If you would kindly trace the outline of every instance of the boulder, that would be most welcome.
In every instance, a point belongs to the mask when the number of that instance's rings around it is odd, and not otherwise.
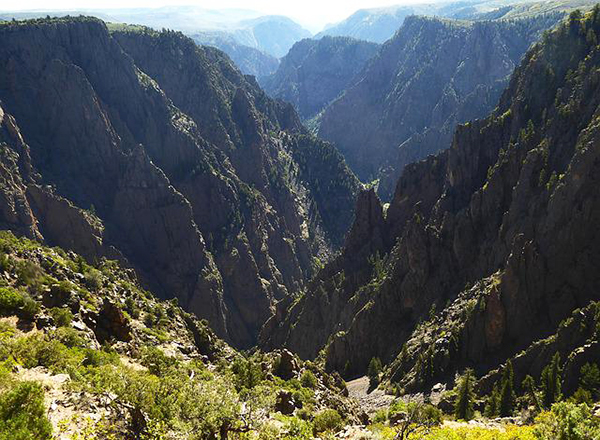
[[[285,349],[281,351],[281,352],[275,373],[276,375],[285,380],[291,379],[297,376],[299,372],[299,368],[298,363],[293,353]]]

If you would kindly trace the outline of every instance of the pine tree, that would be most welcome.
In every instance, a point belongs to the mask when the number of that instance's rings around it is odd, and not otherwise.
[[[369,379],[371,388],[375,388],[379,382],[379,375],[382,369],[382,363],[378,357],[373,357],[370,362],[368,368],[368,372],[367,372]]]
[[[515,406],[516,396],[514,390],[514,375],[512,363],[509,359],[504,370],[501,384],[500,403],[500,415],[503,417],[508,417],[512,416]]]
[[[489,418],[494,417],[498,415],[500,400],[500,396],[497,383],[494,387],[492,391],[487,399],[484,409],[484,415]]]
[[[534,406],[537,411],[541,410],[541,405],[536,390],[535,381],[531,375],[527,375],[523,381],[521,386],[525,393],[527,397],[528,405]]]
[[[544,368],[542,372],[541,378],[544,402],[543,401],[545,408],[550,408],[552,404],[560,400],[561,396],[561,381],[562,371],[560,365],[561,363],[560,358],[560,354],[557,352],[552,359],[551,363]]]
[[[473,416],[473,408],[474,394],[473,389],[474,375],[473,370],[467,368],[459,384],[458,397],[455,406],[455,416],[457,419],[470,420]]]

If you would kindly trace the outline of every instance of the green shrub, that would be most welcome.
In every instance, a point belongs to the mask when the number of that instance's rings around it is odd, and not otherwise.
[[[33,382],[22,382],[17,384],[15,388],[0,395],[0,440],[50,440],[52,432],[52,427],[45,414],[46,410],[44,404],[44,393],[40,384]]]
[[[119,362],[119,355],[114,351],[106,350],[97,350],[88,348],[83,350],[84,358],[82,364],[87,367],[98,367],[106,365],[117,365]]]
[[[40,307],[38,303],[32,299],[25,293],[9,287],[0,288],[0,315],[6,316],[15,315],[28,319],[31,319],[40,312]]]
[[[28,286],[38,292],[41,284],[42,270],[39,266],[31,261],[27,260],[21,260],[16,263],[15,271],[17,276],[17,280],[20,285]]]
[[[102,285],[102,273],[98,270],[93,268],[89,268],[89,269],[85,271],[84,276],[85,283],[88,288],[93,292],[97,292],[101,289]]]
[[[72,328],[68,327],[60,327],[51,333],[51,337],[64,345],[69,348],[84,348],[88,345],[86,341],[82,335],[82,333]]]
[[[234,375],[234,382],[236,390],[240,392],[251,389],[257,385],[262,381],[264,376],[261,368],[259,364],[250,360],[239,358],[233,362],[231,369]]]
[[[551,411],[542,412],[536,419],[535,434],[538,439],[543,440],[590,440],[600,438],[600,421],[594,417],[589,406],[585,404],[576,404],[569,402],[560,402],[553,405]]]
[[[161,349],[154,347],[148,347],[145,351],[142,357],[142,365],[146,366],[151,374],[161,377],[168,373],[170,369],[178,365],[177,359],[166,355]]]
[[[72,313],[69,309],[65,308],[55,307],[51,309],[50,308],[49,313],[57,327],[67,327],[71,324],[73,317]]]
[[[297,417],[292,417],[287,427],[287,431],[285,435],[281,438],[284,440],[308,440],[313,438],[312,431],[310,423]]]
[[[23,295],[19,292],[11,288],[0,288],[0,311],[3,315],[8,316],[16,313],[23,305]]]
[[[309,370],[305,370],[302,374],[300,380],[301,383],[303,387],[314,389],[317,385],[317,379],[315,375]]]
[[[17,362],[27,368],[33,368],[39,366],[43,366],[55,373],[63,372],[67,371],[68,367],[79,365],[83,359],[83,354],[79,351],[75,349],[71,350],[57,340],[47,338],[39,334],[35,334],[28,336],[19,338],[14,342],[12,352]]]
[[[337,431],[341,428],[342,424],[342,418],[336,410],[332,409],[326,409],[316,414],[313,422],[314,432],[317,433],[328,431]]]
[[[140,310],[138,306],[136,304],[132,297],[127,297],[125,302],[125,306],[124,309],[132,318],[137,319],[140,317]]]

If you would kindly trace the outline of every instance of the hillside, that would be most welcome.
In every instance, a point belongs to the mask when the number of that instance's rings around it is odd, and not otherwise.
[[[396,181],[405,165],[419,160],[448,146],[456,124],[483,117],[493,109],[510,76],[527,49],[544,31],[557,23],[562,15],[552,14],[524,20],[469,22],[417,17],[408,18],[398,33],[381,48],[379,52],[353,80],[342,96],[331,104],[319,118],[319,136],[334,143],[346,158],[349,165],[363,181],[381,179],[379,193],[386,201],[391,198]]]
[[[295,44],[281,61],[277,71],[268,77],[262,78],[259,82],[266,92],[271,96],[290,103],[295,107],[301,117],[306,120],[315,116],[339,95],[366,63],[378,51],[378,45],[345,37],[325,37],[319,40],[305,39]]]
[[[389,387],[399,393],[429,392],[436,383],[443,389],[453,388],[458,373],[473,367],[478,397],[487,397],[507,374],[507,361],[511,359],[510,376],[517,393],[527,393],[520,383],[529,374],[536,385],[543,383],[542,369],[556,360],[554,370],[564,372],[563,391],[568,398],[576,391],[580,370],[586,363],[599,361],[598,322],[600,239],[596,225],[600,219],[598,111],[600,104],[598,73],[600,58],[596,37],[600,29],[600,9],[583,18],[578,11],[527,53],[493,112],[487,118],[457,127],[450,149],[405,168],[389,208],[385,212],[373,190],[363,192],[358,199],[356,219],[342,253],[317,274],[304,295],[291,302],[282,302],[262,333],[262,347],[285,346],[307,359],[320,355],[329,370],[342,371],[347,379],[364,373],[375,356],[390,365],[384,374]]]
[[[237,43],[233,37],[225,37],[208,32],[190,34],[190,36],[197,44],[216,47],[228,55],[243,74],[252,75],[258,79],[275,73],[279,65],[279,60],[273,56],[254,48]]]
[[[353,216],[353,206],[359,183],[332,146],[306,135],[292,107],[270,100],[252,79],[244,77],[220,50],[197,46],[192,40],[176,32],[159,32],[137,27],[109,33],[104,23],[93,18],[65,18],[0,24],[0,82],[4,152],[2,222],[7,228],[83,254],[90,262],[107,255],[135,268],[144,284],[163,297],[175,295],[186,310],[209,320],[217,334],[238,346],[251,346],[274,302],[299,289],[311,275],[316,261],[325,260],[342,240]]]
[[[336,414],[338,424],[357,422],[358,409],[345,395],[347,391],[339,376],[327,374],[313,363],[300,361],[289,352],[281,351],[245,356],[236,352],[216,337],[206,324],[181,309],[175,300],[159,301],[149,292],[142,289],[131,272],[119,267],[115,262],[104,260],[91,267],[82,257],[58,248],[49,248],[3,231],[0,235],[1,262],[0,291],[0,437],[8,439],[93,438],[184,438],[193,439],[226,438],[246,432],[283,434],[295,430],[312,434],[331,428],[324,420],[328,414]],[[302,408],[306,417],[290,417],[291,412]]]

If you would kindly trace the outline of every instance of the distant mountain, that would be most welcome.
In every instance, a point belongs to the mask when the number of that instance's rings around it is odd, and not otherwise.
[[[338,96],[344,90],[351,80],[363,67],[368,60],[377,52],[379,45],[346,37],[325,37],[319,40],[305,39],[295,44],[284,58],[274,74],[259,81],[264,90],[273,97],[292,103],[303,119],[312,118]]]
[[[42,18],[48,15],[55,17],[84,15],[93,16],[106,21],[147,26],[157,30],[165,29],[178,30],[190,35],[199,34],[209,32],[213,39],[218,38],[260,50],[277,58],[283,57],[297,41],[312,36],[310,32],[289,18],[281,16],[264,16],[254,11],[235,9],[211,10],[193,6],[170,6],[159,8],[108,9],[76,9],[69,11],[60,11],[44,10],[29,12],[0,12],[0,19],[7,20],[15,19]]]
[[[314,37],[320,38],[326,35],[335,36],[348,36],[373,42],[382,43],[391,38],[404,22],[405,18],[411,15],[419,15],[458,19],[479,20],[505,18],[522,18],[531,17],[545,13],[564,12],[569,12],[577,8],[583,9],[590,8],[595,4],[595,0],[558,0],[531,2],[526,2],[519,0],[467,0],[453,2],[427,3],[411,5],[402,5],[379,8],[361,9],[339,23],[331,25]]]
[[[563,15],[553,14],[527,20],[470,22],[411,16],[393,38],[389,40],[354,80],[341,97],[332,103],[320,116],[319,136],[336,144],[358,176],[365,181],[381,178],[379,193],[385,200],[391,197],[396,180],[406,164],[419,160],[448,146],[457,123],[481,117],[493,109],[511,74],[525,52],[544,30],[554,26]]]
[[[197,31],[199,29],[224,29],[234,26],[240,21],[257,18],[262,15],[258,12],[249,10],[235,9],[212,10],[195,6],[167,6],[158,8],[121,8],[115,9],[93,8],[76,8],[69,10],[60,10],[44,9],[20,12],[0,11],[0,18],[5,20],[14,18],[18,20],[44,17],[48,15],[54,17],[75,16],[82,15],[93,16],[106,21],[145,25],[159,30],[163,28],[180,30],[187,32]]]
[[[415,5],[413,6],[401,6],[384,8],[362,9],[356,12],[346,19],[339,23],[331,26],[315,36],[315,38],[320,38],[326,36],[347,36],[359,39],[378,43],[382,43],[391,38],[403,23],[405,18],[411,15],[433,15],[436,10],[435,5]]]
[[[242,45],[236,42],[234,38],[230,36],[225,37],[208,32],[190,34],[191,37],[197,44],[215,47],[221,50],[227,54],[244,74],[252,75],[258,78],[264,77],[273,74],[277,69],[279,65],[279,60],[273,56],[254,48]]]
[[[239,45],[256,49],[277,58],[283,57],[296,42],[302,39],[310,37],[311,33],[289,18],[281,16],[262,16],[257,18],[238,22],[227,27],[222,27],[215,29],[201,29],[190,34],[203,40],[216,41],[232,41]]]
[[[585,11],[590,9],[596,4],[596,0],[547,0],[549,1],[527,2],[508,2],[509,4],[486,12],[480,10],[470,15],[469,18],[478,20],[501,19],[530,18],[544,14],[560,12],[565,13],[569,13],[577,9]]]
[[[230,34],[241,44],[259,49],[278,58],[284,57],[295,42],[305,38],[312,37],[311,33],[289,18],[281,16],[265,16],[257,18],[243,21],[238,24],[238,28]]]

